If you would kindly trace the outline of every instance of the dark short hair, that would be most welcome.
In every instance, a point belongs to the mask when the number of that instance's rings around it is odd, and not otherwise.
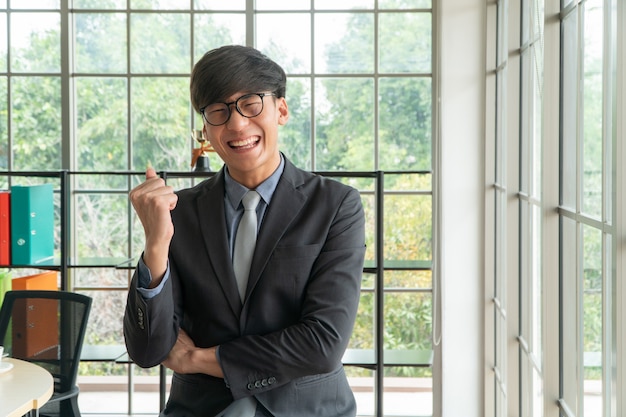
[[[229,45],[208,51],[195,65],[191,73],[190,86],[191,102],[195,110],[199,112],[201,108],[213,103],[223,101],[228,97],[240,91],[250,93],[267,91],[275,93],[277,97],[284,97],[286,90],[286,76],[284,70],[276,63],[254,48],[237,45]]]

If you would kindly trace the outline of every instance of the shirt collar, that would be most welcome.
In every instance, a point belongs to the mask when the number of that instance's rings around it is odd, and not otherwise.
[[[264,181],[255,189],[259,194],[267,206],[269,204],[284,169],[285,162],[282,153],[280,155],[280,163],[276,170]],[[226,166],[225,173],[225,186],[226,198],[235,210],[237,210],[242,199],[249,189],[236,181],[231,177]]]

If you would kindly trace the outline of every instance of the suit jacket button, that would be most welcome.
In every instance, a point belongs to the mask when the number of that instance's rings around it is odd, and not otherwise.
[[[257,380],[254,384],[255,388],[261,388],[261,382]]]
[[[276,378],[275,377],[271,377],[267,379],[269,380],[267,381],[269,385],[271,385],[275,383],[276,382]]]
[[[267,379],[263,379],[261,382],[261,385],[264,387],[268,386],[268,381]]]
[[[254,387],[255,386],[251,383],[249,383],[248,382],[247,387],[248,390],[252,390]]]

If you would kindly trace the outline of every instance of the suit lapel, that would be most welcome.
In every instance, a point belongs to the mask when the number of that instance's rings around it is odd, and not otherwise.
[[[246,300],[256,285],[266,264],[278,243],[289,226],[307,201],[307,196],[300,192],[297,188],[302,182],[297,174],[297,170],[289,161],[285,159],[285,169],[273,195],[272,200],[266,211],[257,240],[255,251],[251,264],[250,273],[246,294]]]
[[[197,208],[200,219],[199,223],[207,252],[207,256],[218,280],[234,313],[239,316],[242,307],[237,287],[229,251],[227,231],[225,226],[224,197],[224,174],[223,169],[207,183],[208,185],[204,192],[200,194],[197,200]]]

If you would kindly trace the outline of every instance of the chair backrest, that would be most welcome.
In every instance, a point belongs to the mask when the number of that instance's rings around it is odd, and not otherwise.
[[[79,361],[92,301],[90,297],[81,294],[63,291],[18,290],[6,292],[0,311],[0,345],[4,345],[4,351],[12,357],[35,363],[47,369],[54,376],[56,393],[71,390],[76,384]]]

